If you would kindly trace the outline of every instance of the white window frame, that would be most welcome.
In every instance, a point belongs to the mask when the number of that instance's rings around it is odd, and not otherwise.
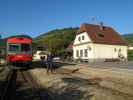
[[[85,40],[85,36],[83,34],[82,36],[82,40]]]
[[[83,57],[83,50],[81,48],[80,53],[80,57]]]
[[[84,49],[84,56],[87,57],[88,57],[88,49]]]
[[[79,50],[76,50],[76,57],[79,57]]]

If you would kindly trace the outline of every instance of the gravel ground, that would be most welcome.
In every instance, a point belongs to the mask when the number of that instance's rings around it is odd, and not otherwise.
[[[5,81],[6,78],[10,70],[8,67],[5,67],[1,66],[0,69],[0,81]]]
[[[40,68],[31,70],[31,73],[33,76],[42,87],[43,88],[47,89],[50,95],[52,96],[53,100],[133,100],[132,87],[131,87],[133,83],[133,74],[123,70],[122,72],[118,72],[121,70],[109,69],[105,69],[89,68],[82,65],[70,65],[68,66],[62,66],[62,68],[57,69],[55,73],[54,71],[54,74],[47,74],[45,70],[46,69]]]

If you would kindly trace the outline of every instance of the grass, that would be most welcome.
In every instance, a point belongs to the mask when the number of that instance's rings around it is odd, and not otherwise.
[[[133,50],[128,50],[128,59],[129,61],[133,61]]]

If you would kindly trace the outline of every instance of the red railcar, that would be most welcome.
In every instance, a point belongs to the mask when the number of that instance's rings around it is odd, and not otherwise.
[[[19,65],[23,66],[21,65],[30,65],[32,61],[32,45],[31,47],[32,43],[32,38],[26,35],[16,35],[18,36],[13,36],[6,38],[6,59],[7,63],[12,64]]]

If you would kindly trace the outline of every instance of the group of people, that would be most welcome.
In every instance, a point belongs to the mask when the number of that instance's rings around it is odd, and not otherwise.
[[[43,66],[46,66],[46,70],[48,74],[50,72],[53,73],[54,72],[55,68],[53,64],[53,56],[51,52],[47,52],[49,53],[45,56],[41,56],[41,59]]]

